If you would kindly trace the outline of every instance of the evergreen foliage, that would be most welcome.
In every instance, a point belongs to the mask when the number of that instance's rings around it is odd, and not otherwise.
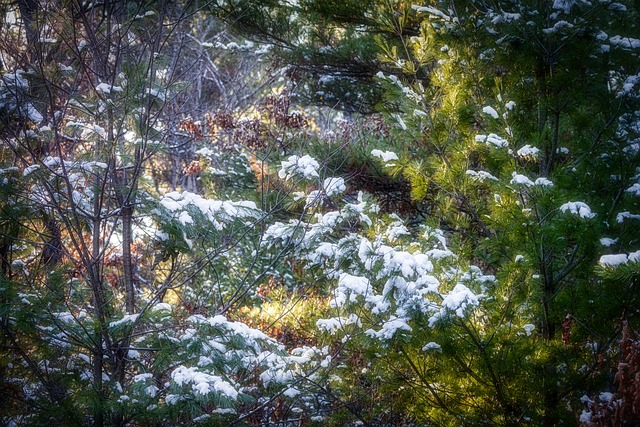
[[[0,35],[0,385],[0,423],[10,425],[506,425],[635,425],[638,421],[638,305],[640,266],[637,226],[640,215],[640,97],[638,8],[632,1],[442,0],[419,4],[401,1],[273,1],[231,0],[199,4],[118,2],[93,3],[20,1],[1,7],[7,30]]]

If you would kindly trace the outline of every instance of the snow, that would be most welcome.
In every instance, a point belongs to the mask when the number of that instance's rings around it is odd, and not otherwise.
[[[400,160],[397,154],[391,151],[386,151],[384,152],[378,149],[375,149],[371,151],[371,155],[375,157],[381,158],[384,162],[388,162],[396,160]]]
[[[627,9],[628,8],[624,5],[620,3],[616,2],[609,4],[608,10],[623,12],[625,12]]]
[[[395,119],[402,130],[407,130],[407,127],[404,121],[400,115],[396,113],[391,114],[391,116]]]
[[[635,263],[640,262],[640,250],[627,254],[611,254],[600,256],[599,264],[606,267],[615,267],[626,264],[629,262]]]
[[[563,20],[556,22],[553,26],[553,27],[542,29],[543,34],[553,34],[564,30],[573,28],[574,26],[568,22]]]
[[[502,12],[501,14],[497,15],[493,18],[491,22],[495,25],[505,22],[509,22],[513,21],[518,20],[522,17],[520,13],[516,13]]]
[[[157,89],[153,88],[147,88],[145,91],[145,93],[149,95],[157,98],[162,101],[164,101],[166,97],[166,94]]]
[[[169,405],[175,405],[179,402],[183,400],[185,400],[185,396],[173,394],[167,394],[165,398],[165,402]]]
[[[608,238],[604,237],[605,238],[601,238],[599,241],[602,246],[609,247],[615,244],[619,239],[615,238],[617,239]]]
[[[606,267],[615,267],[626,264],[629,260],[627,254],[611,254],[607,255],[600,256],[599,264]]]
[[[324,180],[323,185],[324,191],[327,196],[331,196],[343,193],[346,189],[345,183],[343,178],[339,177],[332,177]]]
[[[81,136],[83,139],[87,139],[91,137],[96,135],[104,139],[106,139],[107,136],[106,131],[103,127],[93,124],[95,125],[83,125],[83,132],[82,130]]]
[[[628,76],[622,86],[622,90],[618,92],[618,96],[620,96],[629,95],[633,90],[640,82],[640,74]]]
[[[363,325],[360,318],[357,314],[353,313],[346,317],[336,317],[328,319],[319,319],[316,323],[317,327],[333,334],[338,330],[342,329],[344,326],[354,324],[360,327]]]
[[[123,92],[123,88],[119,86],[110,85],[106,83],[101,83],[96,86],[96,90],[102,92],[106,94],[110,94],[112,92]]]
[[[22,70],[17,70],[14,72],[9,72],[2,75],[2,81],[8,86],[13,86],[20,89],[28,89],[29,85],[27,79],[23,75],[26,73]]]
[[[630,193],[635,196],[636,196],[640,197],[640,183],[636,183],[632,185],[632,186],[625,190],[625,192]]]
[[[497,112],[493,107],[489,106],[485,106],[482,111],[486,114],[489,115],[495,119],[497,119],[499,118],[499,114]]]
[[[257,219],[261,217],[261,211],[257,209],[255,202],[249,201],[221,201],[212,199],[208,199],[194,193],[185,191],[181,193],[175,192],[166,193],[159,201],[159,204],[172,214],[179,221],[184,224],[191,224],[195,223],[193,217],[183,210],[191,208],[199,210],[212,224],[215,228],[219,230],[223,229],[226,222],[230,222],[237,219],[246,219],[248,218]]]
[[[429,257],[429,258],[438,260],[447,258],[451,257],[455,257],[455,254],[449,250],[444,250],[436,248],[428,250],[425,254]]]
[[[151,308],[151,311],[156,312],[161,311],[165,311],[172,312],[172,308],[170,304],[166,303],[158,303]]]
[[[637,39],[628,37],[624,37],[617,35],[609,38],[609,42],[614,45],[626,49],[633,49],[640,48],[640,39]]]
[[[390,241],[394,241],[401,236],[407,236],[411,234],[405,225],[400,222],[395,223],[391,224],[385,234]]]
[[[161,231],[157,230],[159,231],[155,231],[154,236],[154,238],[160,241],[165,241],[169,240],[169,236],[168,233]]]
[[[470,176],[475,180],[484,181],[489,180],[498,181],[498,178],[497,178],[491,174],[485,171],[481,171],[467,170],[465,173]]]
[[[205,147],[206,148],[202,148],[195,151],[195,154],[201,155],[206,157],[210,157],[214,155],[215,153],[214,151],[209,148]]]
[[[40,169],[40,165],[36,164],[35,165],[31,165],[25,168],[23,172],[23,176],[27,176],[34,172],[36,170]]]
[[[580,399],[580,400],[582,403],[591,404],[595,402],[586,395],[583,395]]]
[[[204,324],[214,327],[222,328],[232,333],[250,340],[268,340],[268,337],[262,332],[256,329],[251,328],[244,323],[229,321],[223,315],[218,315],[208,318],[201,315],[192,315],[186,320],[189,322],[197,325]]]
[[[524,175],[513,172],[512,174],[512,178],[510,182],[511,184],[518,185],[523,185],[529,187],[535,185],[534,182]]]
[[[297,175],[309,179],[319,177],[318,169],[320,167],[318,162],[307,154],[301,157],[294,155],[289,157],[286,161],[281,161],[281,169],[278,174],[281,179],[288,180]]]
[[[551,187],[553,186],[553,182],[547,178],[543,177],[542,177],[535,179],[534,185],[538,186]]]
[[[601,392],[599,395],[599,400],[604,403],[609,403],[613,398],[614,394],[610,392]]]
[[[623,212],[617,213],[616,220],[619,223],[623,223],[625,219],[640,219],[640,214],[631,214],[630,212],[627,211]]]
[[[44,119],[44,118],[40,112],[31,104],[27,102],[26,106],[27,112],[27,117],[32,121],[36,123],[41,123]]]
[[[52,313],[53,316],[59,320],[64,323],[72,323],[80,319],[83,319],[87,317],[87,314],[85,310],[81,310],[76,314],[70,312],[66,312]]]
[[[489,145],[491,144],[499,148],[509,147],[507,146],[509,145],[508,141],[502,138],[495,134],[492,133],[488,135],[478,135],[474,138],[476,142],[483,142]]]
[[[159,201],[160,204],[170,211],[175,211],[181,209],[182,205],[176,201],[170,198],[166,197]]]
[[[451,17],[442,12],[441,11],[430,6],[426,6],[412,5],[412,9],[419,13],[427,13],[434,16],[439,18],[445,21],[451,21]]]
[[[449,294],[443,295],[443,299],[441,303],[442,308],[437,313],[430,317],[429,324],[432,327],[439,320],[449,313],[454,312],[459,317],[463,317],[466,310],[478,306],[480,301],[481,296],[474,293],[467,287],[459,282]]]
[[[533,147],[529,145],[525,145],[516,152],[517,156],[521,158],[527,158],[534,159],[538,157],[538,154],[540,150],[536,147]]]
[[[342,328],[343,322],[342,318],[332,318],[330,319],[320,319],[316,322],[316,326],[320,329],[322,329],[333,334],[338,330]]]
[[[565,12],[564,13],[569,15],[571,7],[575,4],[575,0],[554,0],[552,8],[558,10]]]
[[[377,331],[370,329],[364,332],[370,337],[382,340],[387,340],[392,338],[400,331],[412,332],[412,328],[407,324],[406,320],[396,317],[392,317],[391,319],[387,320],[379,331]]]
[[[588,410],[583,410],[580,416],[579,421],[582,423],[590,423],[592,418],[592,413],[587,411]]]
[[[428,343],[422,347],[422,351],[426,352],[433,351],[441,352],[442,349],[440,345],[435,342],[430,342]]]
[[[138,318],[140,314],[127,314],[129,315],[124,315],[122,319],[115,321],[113,321],[109,323],[109,327],[116,327],[127,324],[132,323],[134,323]]]
[[[200,395],[206,395],[212,392],[218,392],[232,399],[237,399],[239,392],[234,388],[232,384],[218,376],[209,374],[199,370],[195,367],[186,367],[181,365],[171,372],[171,380],[179,386],[187,385],[191,385],[192,391]]]
[[[589,206],[583,202],[569,202],[560,206],[559,210],[565,213],[569,212],[569,213],[580,216],[582,218],[590,219],[595,217],[597,215],[592,212]]]
[[[290,398],[293,398],[300,394],[300,392],[297,388],[293,387],[291,387],[289,388],[283,392],[283,395]]]
[[[192,224],[194,223],[194,221],[190,215],[187,212],[183,211],[179,214],[178,218],[178,222],[179,220],[183,225]]]
[[[153,374],[149,373],[142,373],[144,374],[139,374],[134,376],[133,378],[133,382],[141,382],[152,379],[153,378]]]
[[[363,296],[371,293],[372,291],[369,281],[367,278],[359,276],[354,276],[343,272],[339,279],[335,297],[337,302],[342,301],[342,302],[346,301],[346,293],[350,293],[350,301],[355,302],[358,295]]]
[[[29,84],[27,79],[23,76],[25,72],[21,70],[17,70],[14,72],[8,72],[2,75],[0,79],[0,89],[9,88],[8,93],[3,90],[0,94],[0,108],[17,112],[20,116],[25,116],[34,123],[41,123],[44,119],[43,115],[30,103],[23,100],[21,93],[29,89]],[[11,98],[7,99],[7,94],[10,94]]]

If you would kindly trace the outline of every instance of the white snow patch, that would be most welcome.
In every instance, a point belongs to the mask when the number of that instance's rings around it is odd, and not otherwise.
[[[589,206],[583,202],[569,202],[560,206],[560,210],[565,213],[568,212],[572,214],[580,216],[582,218],[586,218],[588,219],[593,218],[597,215],[592,212]]]
[[[353,313],[348,317],[336,317],[328,319],[319,319],[316,323],[317,327],[333,334],[337,331],[342,329],[344,326],[354,324],[358,326],[362,326],[359,316]]]
[[[183,211],[179,213],[178,219],[183,225],[192,224],[194,223],[194,221],[190,215],[185,211]]]
[[[158,303],[151,308],[151,311],[157,312],[158,311],[165,311],[172,312],[172,308],[170,304],[166,303]]]
[[[599,241],[602,246],[609,247],[615,244],[619,239],[615,238],[617,239],[608,238],[604,237],[605,238],[601,238]]]
[[[212,392],[218,392],[225,395],[230,398],[235,400],[238,396],[239,392],[234,388],[232,384],[226,381],[219,376],[213,375],[200,371],[195,367],[190,367],[180,366],[171,372],[171,378],[178,386],[191,385],[192,391],[200,395],[206,395]]]
[[[547,178],[543,177],[542,177],[535,179],[534,185],[538,186],[551,187],[553,186],[553,182]]]
[[[475,307],[479,305],[480,296],[472,292],[469,288],[459,282],[450,293],[443,296],[443,299],[441,303],[442,307],[440,311],[431,317],[429,320],[430,327],[434,325],[436,321],[440,319],[450,312],[454,312],[459,317],[463,317],[466,310]]]
[[[535,185],[534,182],[524,175],[513,172],[512,174],[512,178],[510,182],[511,184],[518,185],[523,185],[529,187]]]
[[[149,373],[142,373],[144,374],[139,374],[134,376],[133,378],[133,382],[140,382],[152,379],[153,378],[153,374]]]
[[[318,170],[320,166],[318,162],[307,154],[301,157],[294,155],[281,162],[281,169],[278,174],[281,179],[289,180],[291,178],[296,175],[300,175],[307,179],[315,178],[319,177]]]
[[[115,327],[126,324],[133,323],[137,320],[140,314],[127,314],[129,315],[124,315],[123,318],[116,321],[113,321],[109,323],[109,327]]]
[[[608,255],[604,255],[600,257],[599,264],[607,267],[616,267],[620,265],[626,264],[629,260],[627,254],[610,254]]]
[[[470,176],[475,180],[484,181],[489,180],[498,181],[498,178],[497,178],[491,174],[485,171],[481,171],[467,170],[465,173]]]
[[[627,49],[633,49],[640,48],[640,39],[637,39],[629,37],[625,37],[618,35],[609,38],[611,44]]]
[[[630,212],[626,211],[625,212],[621,212],[617,214],[616,219],[618,223],[623,223],[625,219],[640,219],[640,214],[631,214]]]
[[[109,94],[112,92],[122,92],[123,88],[119,86],[110,85],[106,83],[101,83],[96,86],[96,90],[104,93]]]
[[[577,2],[574,0],[554,0],[552,8],[558,10],[565,12],[564,13],[569,15],[571,7]]]
[[[531,324],[524,324],[522,328],[524,329],[527,336],[530,336],[535,329],[535,325]]]
[[[516,152],[517,156],[521,158],[530,159],[536,159],[538,156],[540,150],[536,147],[533,147],[529,145],[525,145]]]
[[[489,115],[495,119],[497,119],[499,118],[499,114],[497,112],[493,107],[489,106],[485,106],[482,111],[486,114]]]
[[[427,13],[448,22],[452,20],[452,18],[441,11],[430,6],[426,6],[412,5],[412,9],[419,13]],[[457,18],[453,20],[456,22]]]
[[[25,168],[23,172],[23,176],[27,176],[34,172],[36,170],[40,169],[40,165],[36,164],[32,165],[31,165]]]
[[[579,421],[582,423],[590,423],[592,418],[592,413],[587,411],[588,410],[583,410],[580,416]]]
[[[632,185],[632,186],[625,190],[625,192],[627,192],[639,197],[640,197],[640,183],[636,183]]]
[[[346,189],[345,183],[343,178],[339,177],[332,177],[324,180],[323,185],[324,191],[327,196],[331,196],[343,193]]]
[[[427,352],[432,351],[441,352],[442,350],[441,346],[435,342],[430,342],[428,343],[422,347],[422,351]]]
[[[375,157],[381,158],[384,162],[388,162],[396,160],[400,159],[399,158],[397,154],[391,151],[386,151],[384,152],[380,150],[376,149],[375,149],[371,151],[371,155]]]
[[[405,319],[400,318],[396,317],[392,317],[383,324],[381,330],[377,331],[370,329],[364,332],[369,336],[373,338],[384,340],[393,338],[394,335],[400,331],[404,331],[411,332],[412,328],[408,325]]]
[[[507,146],[509,145],[508,141],[502,138],[495,134],[492,133],[488,135],[478,135],[474,138],[476,142],[483,142],[488,145],[493,145],[499,148],[509,147]]]

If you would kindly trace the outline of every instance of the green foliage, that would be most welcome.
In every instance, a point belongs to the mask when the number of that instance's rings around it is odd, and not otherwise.
[[[0,329],[0,424],[172,425],[526,425],[593,424],[609,416],[621,420],[636,398],[618,360],[631,360],[635,342],[628,330],[638,328],[640,149],[637,5],[633,2],[431,1],[423,6],[401,1],[210,1],[201,9],[123,3],[81,5],[47,2],[47,15],[36,14],[25,1],[14,12],[22,18],[0,36],[3,64],[0,80]],[[212,13],[252,39],[248,43],[228,31]],[[274,55],[270,65],[258,58],[268,49]]]

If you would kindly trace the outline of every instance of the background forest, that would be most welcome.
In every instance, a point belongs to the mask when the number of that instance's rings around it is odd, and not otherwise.
[[[640,424],[640,5],[637,0],[428,0],[287,0],[137,1],[18,0],[0,2],[0,400],[0,425],[187,426],[558,426],[632,426]]]

